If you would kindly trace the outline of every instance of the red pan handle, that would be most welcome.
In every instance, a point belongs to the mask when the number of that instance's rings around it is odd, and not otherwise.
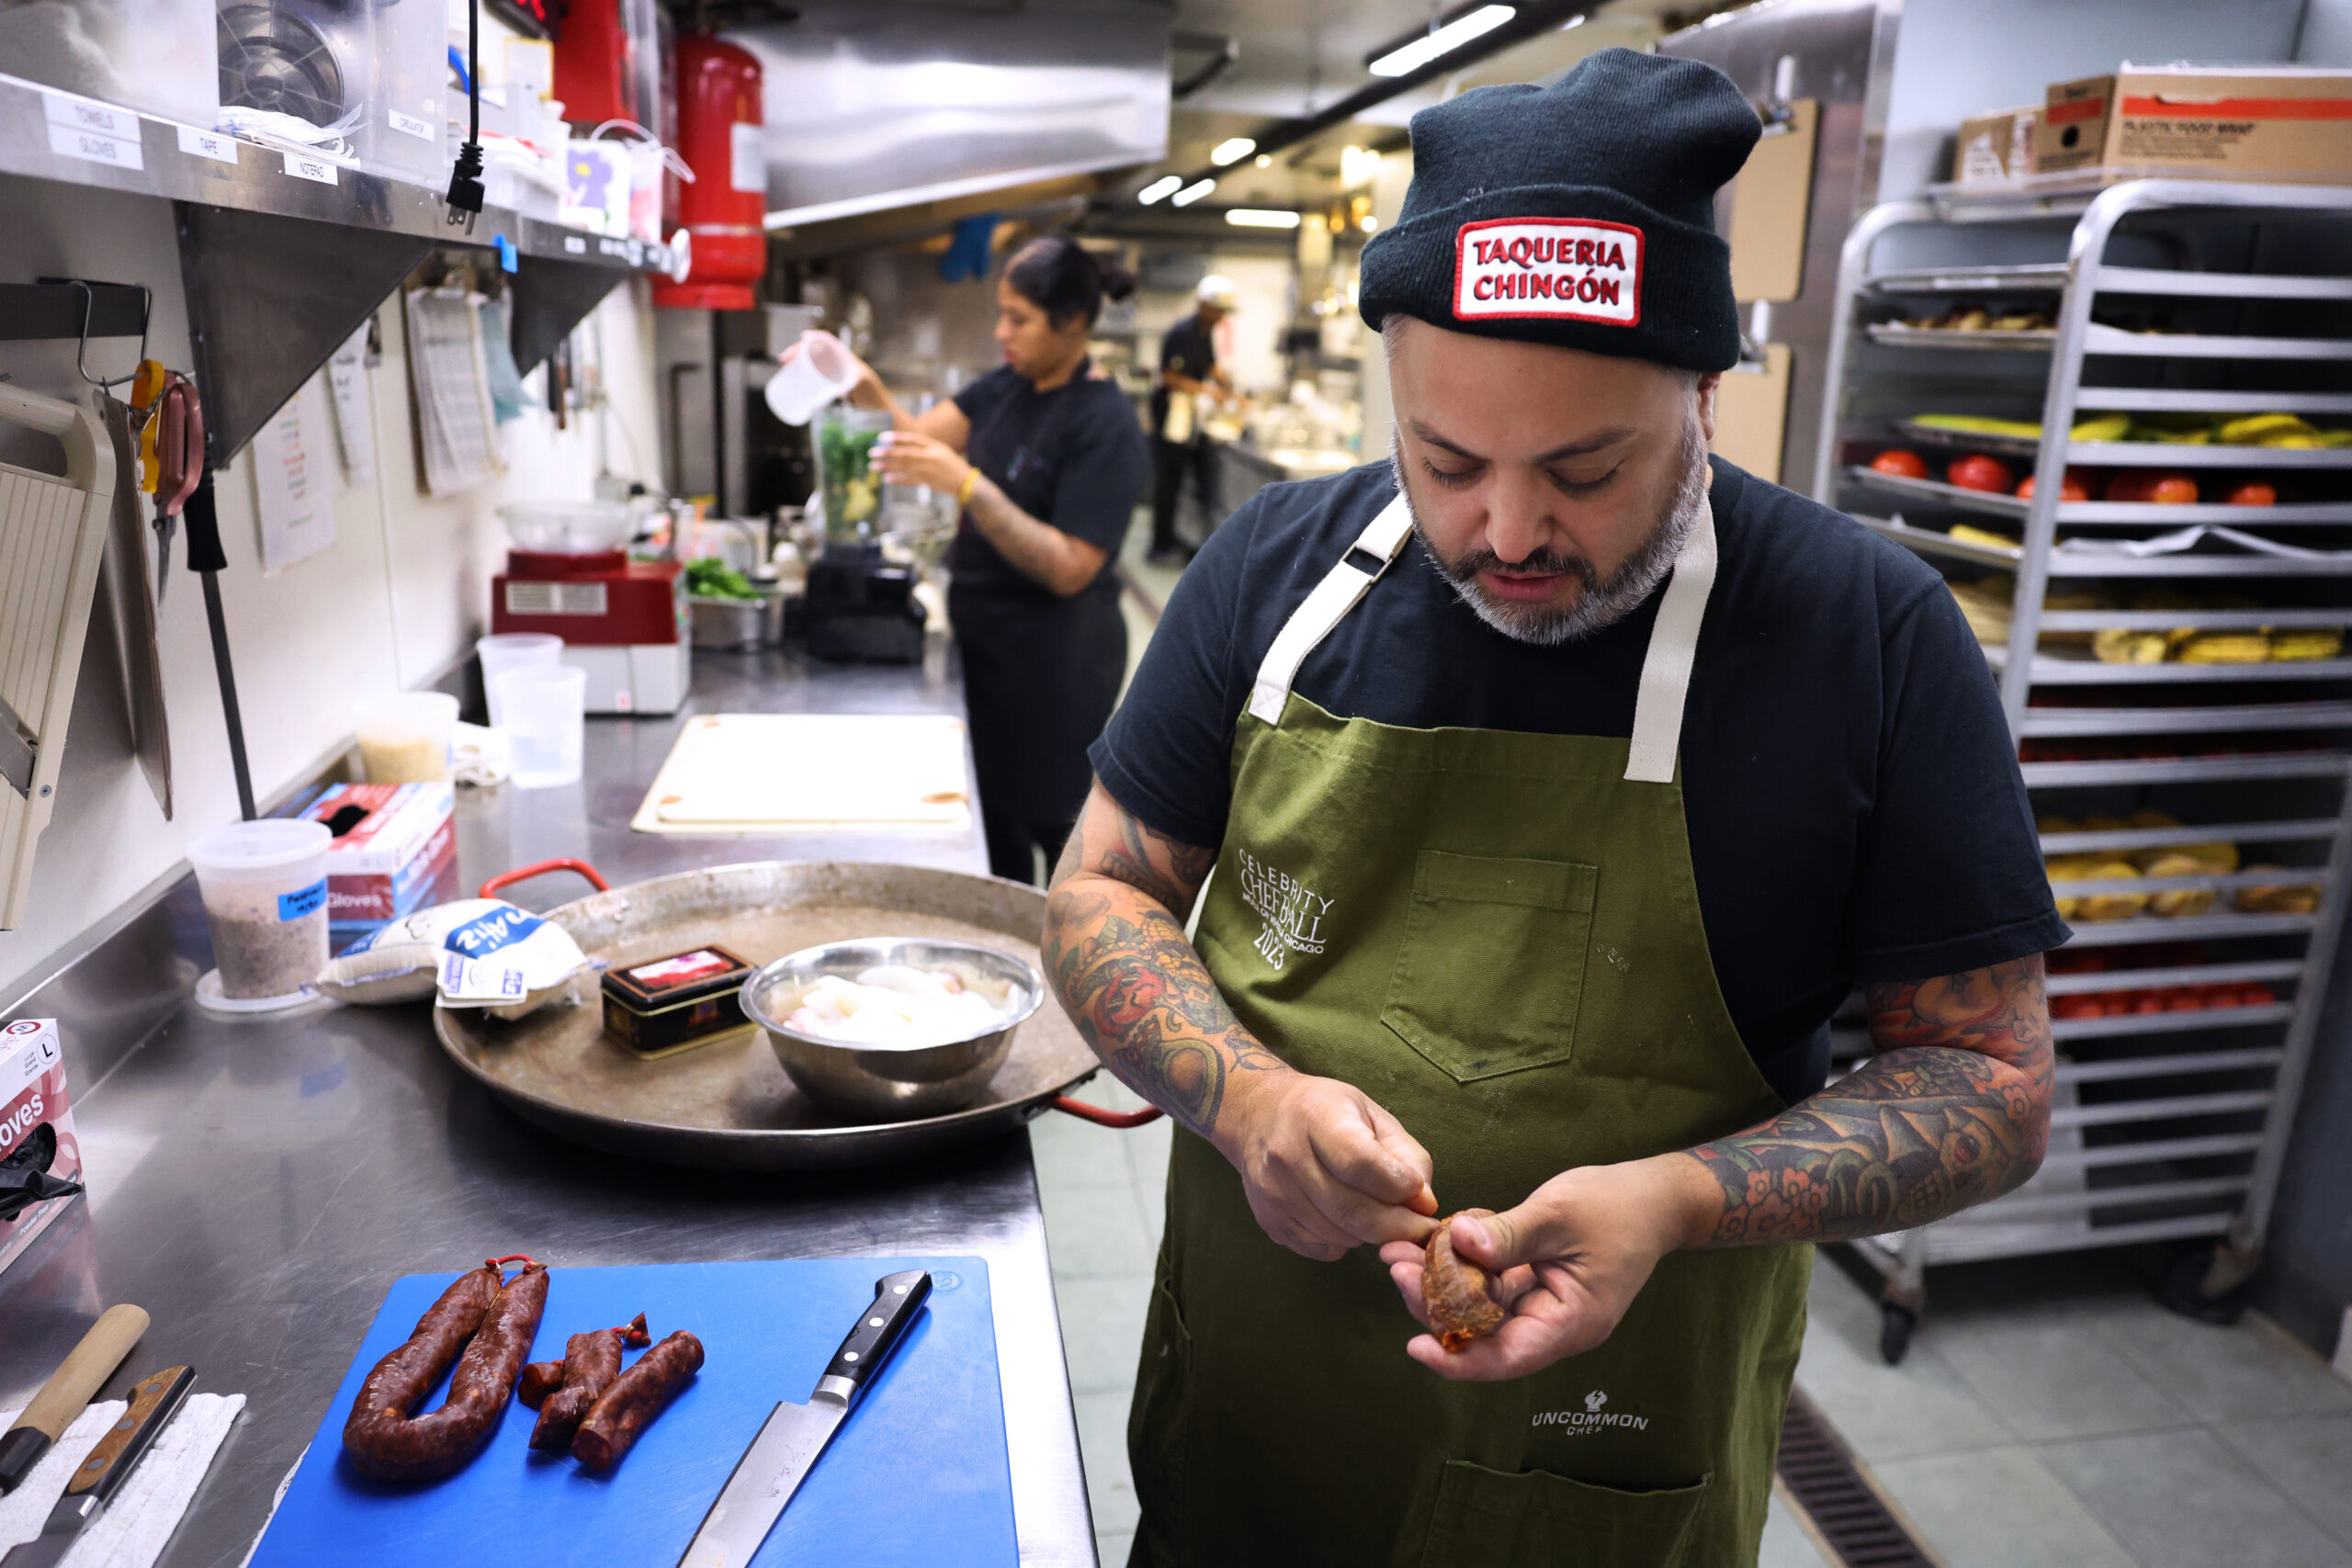
[[[1116,1129],[1130,1129],[1145,1125],[1161,1117],[1165,1113],[1156,1106],[1131,1112],[1121,1112],[1092,1105],[1069,1096],[1057,1096],[1050,1102],[1052,1108],[1097,1124]]]
[[[583,861],[571,858],[557,858],[513,869],[487,879],[481,886],[477,897],[486,898],[494,897],[504,888],[533,877],[551,872],[568,870],[583,876],[598,892],[610,891],[610,884],[594,866]]]

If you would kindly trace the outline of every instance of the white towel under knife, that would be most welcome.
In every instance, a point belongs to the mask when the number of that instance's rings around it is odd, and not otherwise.
[[[245,1402],[243,1394],[191,1393],[109,1506],[82,1533],[58,1568],[152,1568],[171,1538]],[[35,1539],[74,1472],[128,1407],[122,1400],[89,1405],[11,1495],[0,1498],[0,1551]],[[0,1430],[14,1423],[16,1413],[0,1414]]]

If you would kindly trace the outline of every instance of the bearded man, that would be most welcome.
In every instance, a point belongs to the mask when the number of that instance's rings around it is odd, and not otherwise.
[[[1712,202],[1758,138],[1757,115],[1711,67],[1616,50],[1594,55],[1551,87],[1484,87],[1414,118],[1415,176],[1399,221],[1365,248],[1361,309],[1388,354],[1396,430],[1392,463],[1264,491],[1219,529],[1178,588],[1123,707],[1091,753],[1098,783],[1060,865],[1043,944],[1058,996],[1109,1068],[1177,1120],[1164,1239],[1130,1426],[1141,1564],[1727,1565],[1755,1562],[1815,1243],[1923,1224],[2015,1188],[2043,1155],[2052,1066],[2040,954],[2064,941],[1987,664],[1937,573],[1849,519],[1707,457],[1718,377],[1737,360],[1737,319]],[[1421,1332],[1423,1247],[1442,1222],[1453,1252],[1496,1276],[1505,1320],[1455,1350]],[[1873,1055],[1830,1083],[1826,1021],[1855,985],[1866,988]]]

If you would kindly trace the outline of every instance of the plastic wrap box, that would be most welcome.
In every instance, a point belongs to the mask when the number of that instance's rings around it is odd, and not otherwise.
[[[2291,66],[2260,67],[2140,66],[2126,62],[2116,74],[2052,85],[2034,139],[2034,172],[2044,175],[2093,166],[2127,173],[2248,181],[2338,183],[2352,175],[2352,71]]]

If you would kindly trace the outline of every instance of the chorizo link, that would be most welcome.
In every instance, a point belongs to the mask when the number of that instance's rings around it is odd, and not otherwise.
[[[623,1346],[646,1344],[645,1317],[640,1313],[630,1325],[571,1336],[568,1341],[560,1386],[547,1397],[528,1443],[532,1449],[559,1452],[568,1450],[578,1426],[619,1374]]]
[[[594,1471],[607,1470],[628,1451],[644,1429],[684,1388],[705,1361],[704,1348],[697,1337],[679,1329],[648,1350],[598,1398],[580,1425],[571,1443],[571,1455]]]
[[[356,1467],[367,1473],[387,1434],[408,1419],[411,1408],[433,1387],[476,1329],[501,1290],[501,1270],[486,1266],[458,1276],[419,1320],[408,1339],[380,1359],[365,1381],[346,1423],[343,1442]]]
[[[548,1397],[562,1386],[566,1376],[567,1359],[531,1362],[523,1368],[518,1387],[518,1395],[523,1404],[533,1409],[540,1409]]]
[[[443,1406],[426,1415],[411,1416],[409,1408],[431,1382],[388,1382],[379,1389],[376,1379],[394,1359],[389,1356],[370,1376],[345,1429],[345,1449],[357,1471],[376,1480],[395,1481],[434,1480],[460,1469],[492,1429],[511,1396],[544,1308],[549,1277],[543,1267],[529,1264],[497,1293],[481,1314],[472,1341],[459,1358]],[[484,1268],[493,1289],[500,1275],[494,1265]]]
[[[1423,1302],[1430,1331],[1447,1352],[1459,1352],[1474,1339],[1489,1336],[1500,1328],[1509,1314],[1494,1295],[1494,1283],[1483,1269],[1455,1254],[1451,1239],[1452,1217],[1448,1216],[1429,1237],[1423,1269]],[[1492,1211],[1473,1208],[1460,1213],[1481,1218],[1490,1215]]]

